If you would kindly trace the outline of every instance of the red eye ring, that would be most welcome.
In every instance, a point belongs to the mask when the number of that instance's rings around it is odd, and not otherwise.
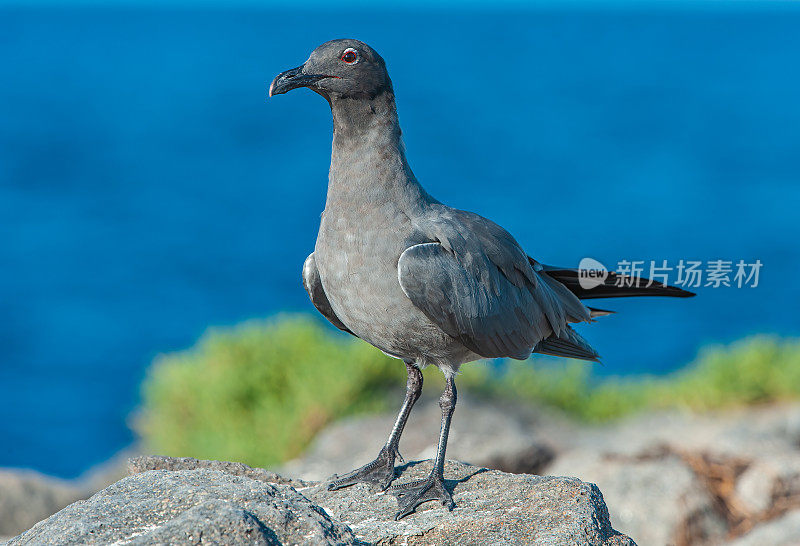
[[[352,48],[348,48],[342,53],[341,60],[348,64],[354,64],[358,59],[358,52]]]

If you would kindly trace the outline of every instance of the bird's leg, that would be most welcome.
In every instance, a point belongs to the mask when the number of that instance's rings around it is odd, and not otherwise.
[[[443,475],[446,449],[451,419],[456,405],[457,394],[454,377],[450,373],[446,377],[446,387],[440,399],[439,404],[442,410],[442,423],[434,466],[430,475],[425,479],[392,487],[389,491],[398,498],[399,510],[394,518],[398,520],[415,511],[416,507],[425,502],[433,500],[438,500],[451,511],[455,506],[451,494],[446,488]]]
[[[399,441],[407,420],[414,405],[420,396],[423,384],[423,376],[419,368],[411,362],[406,362],[408,375],[406,392],[404,401],[395,423],[388,439],[375,460],[341,477],[334,476],[332,481],[328,483],[328,490],[335,490],[362,482],[378,484],[382,490],[387,489],[395,477],[394,464],[396,459],[399,455]]]
[[[399,456],[402,462],[402,457],[399,452],[399,444],[401,436],[411,411],[415,403],[419,398],[421,394],[423,385],[423,376],[421,371],[417,366],[410,362],[406,362],[408,376],[407,379],[407,387],[405,399],[389,437],[382,451],[386,451],[392,454],[392,460],[395,456]]]

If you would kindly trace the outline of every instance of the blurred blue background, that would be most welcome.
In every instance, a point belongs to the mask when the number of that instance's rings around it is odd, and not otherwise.
[[[134,440],[125,420],[137,404],[139,383],[154,354],[190,346],[209,325],[224,325],[285,310],[314,311],[300,283],[300,267],[313,246],[324,199],[332,133],[328,105],[306,89],[266,101],[266,87],[277,72],[299,65],[317,44],[335,37],[356,37],[373,45],[387,61],[394,82],[409,158],[420,181],[441,201],[488,216],[511,231],[532,256],[546,263],[574,266],[586,255],[612,266],[619,260],[738,259],[763,261],[759,288],[702,289],[695,300],[634,300],[600,304],[620,313],[581,331],[605,358],[599,374],[667,373],[689,362],[702,345],[761,332],[800,335],[796,314],[800,188],[800,11],[791,5],[719,4],[538,4],[535,8],[444,5],[402,9],[343,4],[327,10],[173,6],[76,7],[64,2],[43,7],[0,7],[0,431],[0,466],[24,466],[69,478],[105,459]]]

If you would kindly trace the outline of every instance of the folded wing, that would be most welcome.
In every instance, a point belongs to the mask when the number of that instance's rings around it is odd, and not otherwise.
[[[311,301],[318,311],[335,326],[345,332],[355,335],[342,322],[334,312],[322,285],[313,252],[307,258],[304,264],[302,274],[304,286],[309,296]]]
[[[557,281],[533,270],[525,254],[512,237],[498,226],[479,216],[450,209],[450,217],[439,214],[434,225],[424,226],[426,233],[436,241],[413,245],[403,252],[398,262],[398,276],[401,287],[408,298],[447,334],[459,340],[473,352],[486,358],[505,357],[525,359],[542,341],[552,337],[560,340],[558,345],[545,343],[539,346],[552,353],[577,341],[567,323],[591,320],[590,312],[573,294]],[[581,347],[579,353],[586,354],[586,347]]]

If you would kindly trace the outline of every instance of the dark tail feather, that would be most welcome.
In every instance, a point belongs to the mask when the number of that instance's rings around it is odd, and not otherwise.
[[[533,352],[550,355],[599,362],[599,355],[589,344],[570,327],[566,327],[561,332],[559,336],[553,335],[539,342],[533,350]]]
[[[603,283],[591,288],[583,288],[579,282],[579,274],[577,269],[568,269],[540,264],[542,272],[561,283],[580,299],[649,296],[684,297],[694,297],[695,293],[657,282],[652,282],[649,287],[650,280],[642,277],[636,278],[609,272]]]

